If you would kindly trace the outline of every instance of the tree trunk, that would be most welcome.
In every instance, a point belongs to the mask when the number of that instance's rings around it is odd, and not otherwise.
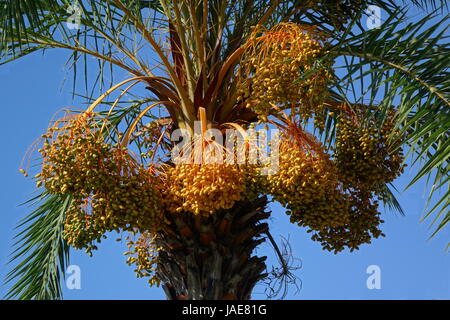
[[[164,290],[168,299],[189,300],[216,300],[227,299],[248,300],[256,283],[267,276],[265,261],[267,257],[259,257],[252,255],[253,250],[266,239],[262,236],[268,229],[268,224],[261,222],[269,217],[270,213],[265,211],[268,199],[264,196],[252,201],[239,201],[230,209],[217,212],[208,218],[189,214],[172,215],[170,227],[157,235],[157,244],[161,249],[159,253],[158,275],[162,282]]]

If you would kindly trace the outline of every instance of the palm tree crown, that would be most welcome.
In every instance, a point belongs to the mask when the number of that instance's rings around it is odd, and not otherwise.
[[[265,235],[272,240],[265,223],[267,195],[285,207],[292,223],[305,227],[324,249],[337,253],[345,249],[354,250],[382,235],[379,203],[401,210],[392,192],[392,183],[402,172],[408,155],[413,163],[424,161],[411,185],[427,175],[432,181],[432,190],[448,188],[425,215],[434,215],[435,234],[450,221],[448,192],[450,101],[448,18],[446,1],[412,1],[412,5],[433,11],[414,23],[408,22],[404,2],[385,0],[345,0],[289,1],[161,0],[149,1],[115,0],[101,1],[17,0],[0,3],[0,65],[46,48],[67,50],[75,77],[88,56],[98,61],[98,74],[92,83],[85,73],[89,108],[67,111],[56,118],[24,159],[39,154],[40,171],[33,177],[41,194],[35,198],[37,209],[19,223],[22,229],[13,260],[22,260],[10,271],[7,281],[14,282],[6,298],[53,299],[62,297],[60,281],[68,261],[69,248],[84,249],[90,254],[109,231],[129,231],[127,262],[135,266],[138,276],[149,277],[151,285],[162,283],[169,298],[249,298],[254,284],[265,277],[263,259],[250,255]],[[277,154],[277,158],[248,160],[253,150],[262,155],[261,128],[278,130],[279,135],[267,149]],[[383,24],[370,30],[360,23],[369,5],[383,9]],[[172,157],[178,141],[172,137],[180,133],[193,138],[177,151],[182,160]],[[218,142],[234,129],[239,137],[227,148]],[[128,77],[116,81],[113,77],[121,69]],[[203,269],[209,267],[214,271],[203,278]],[[233,153],[241,147],[244,161]],[[355,91],[354,82],[360,82],[360,94]],[[27,161],[21,170],[28,176]]]

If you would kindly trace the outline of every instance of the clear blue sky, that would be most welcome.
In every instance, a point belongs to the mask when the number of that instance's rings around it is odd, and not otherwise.
[[[278,241],[281,236],[289,237],[295,258],[301,259],[302,268],[295,272],[302,282],[301,292],[296,293],[293,287],[287,299],[450,299],[450,254],[443,249],[450,239],[450,227],[446,229],[436,238],[428,241],[429,231],[426,224],[419,221],[425,204],[426,190],[423,182],[397,196],[406,213],[406,217],[390,212],[383,212],[385,238],[376,240],[370,245],[364,245],[359,251],[351,253],[346,252],[336,255],[322,251],[319,244],[311,241],[304,230],[290,224],[279,205],[272,205],[271,232]],[[64,67],[67,57],[67,51],[48,51],[45,55],[35,54],[4,66],[0,66],[0,83],[1,109],[4,119],[0,128],[0,143],[2,156],[0,160],[1,175],[0,196],[1,211],[0,238],[0,281],[8,269],[6,265],[11,249],[14,225],[29,212],[29,208],[17,205],[30,198],[34,186],[33,181],[24,178],[17,170],[28,146],[41,134],[56,110],[74,105],[71,95],[70,74]],[[125,264],[123,253],[126,249],[125,243],[114,242],[114,235],[99,246],[92,259],[81,252],[72,251],[71,263],[81,267],[81,290],[64,290],[66,299],[165,299],[161,288],[149,288],[145,279],[136,279],[131,267]],[[378,265],[381,269],[381,290],[369,290],[366,286],[367,275],[366,270],[369,265]],[[406,173],[395,184],[402,191],[415,172],[407,167]],[[263,245],[258,251],[260,255],[269,255],[268,266],[275,263],[273,249],[268,245]],[[254,299],[264,299],[264,286],[260,286],[255,290]],[[0,287],[0,296],[6,292],[5,287]],[[67,76],[69,81],[63,86],[63,79]]]

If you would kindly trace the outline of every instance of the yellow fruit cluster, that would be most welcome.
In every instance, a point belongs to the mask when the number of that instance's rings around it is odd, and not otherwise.
[[[69,244],[77,248],[85,247],[89,250],[93,248],[92,241],[99,241],[101,237],[106,231],[137,228],[145,230],[157,230],[164,221],[162,210],[157,192],[157,178],[151,169],[146,169],[131,156],[126,148],[105,143],[95,125],[94,116],[84,114],[69,118],[64,128],[53,128],[43,136],[45,140],[44,147],[40,150],[43,160],[41,173],[37,175],[38,185],[43,185],[49,192],[72,195],[72,203],[67,213],[66,226],[64,231],[65,237]]]
[[[158,250],[154,236],[147,232],[143,232],[145,233],[140,234],[137,240],[132,240],[129,236],[127,241],[128,251],[124,254],[128,256],[127,261],[126,261],[128,265],[135,265],[135,273],[138,278],[146,277],[150,277],[149,282],[150,285],[159,285],[159,280],[156,275],[156,271],[158,260]]]
[[[341,180],[348,185],[354,188],[362,188],[377,192],[382,185],[391,182],[403,172],[404,167],[403,163],[404,157],[401,149],[393,146],[389,139],[390,135],[394,129],[393,112],[389,113],[384,119],[377,119],[377,113],[375,108],[362,108],[353,112],[343,112],[339,115],[338,120],[336,136],[336,148],[335,157]]]
[[[317,145],[313,146],[290,137],[285,137],[280,146],[279,171],[276,174],[267,176],[267,192],[272,195],[274,199],[287,208],[293,222],[301,222],[302,225],[316,229],[320,229],[325,226],[334,225],[340,225],[346,223],[345,216],[346,211],[343,203],[339,199],[337,175],[336,169],[328,154],[321,150],[322,146],[316,141],[313,142]]]
[[[373,238],[378,238],[384,235],[379,228],[379,225],[384,222],[380,217],[380,213],[378,210],[378,202],[373,198],[371,193],[358,191],[344,194],[342,200],[345,202],[348,209],[347,223],[341,225],[331,226],[318,230],[309,230],[312,234],[311,239],[320,242],[325,250],[332,251],[336,254],[348,247],[351,252],[358,249],[361,244],[370,243]]]
[[[244,80],[240,87],[240,92],[247,102],[247,106],[251,108],[263,118],[274,112],[271,104],[295,107],[299,106],[301,116],[308,119],[315,110],[319,109],[327,94],[326,86],[331,78],[330,63],[321,60],[325,53],[324,46],[326,39],[325,35],[314,27],[307,25],[299,25],[292,23],[282,23],[269,30],[263,31],[257,30],[248,43],[249,47],[241,63],[244,70]],[[257,36],[262,32],[263,36]]]
[[[81,124],[75,124],[70,128],[66,128],[70,132],[59,135],[52,141],[53,136],[48,134],[43,136],[45,138],[44,147],[38,151],[42,153],[43,163],[41,173],[37,176],[39,185],[43,183],[47,190],[53,193],[90,194],[93,188],[95,188],[103,181],[99,181],[98,176],[105,177],[105,172],[116,169],[116,164],[111,160],[112,156],[109,146],[105,143],[101,142],[93,135],[88,132],[84,133]]]
[[[337,252],[347,248],[354,250],[364,243],[369,243],[372,237],[376,238],[382,235],[378,225],[382,222],[379,218],[380,214],[377,210],[377,201],[372,197],[372,193],[359,190],[350,190],[339,180],[338,169],[325,151],[322,145],[311,136],[298,131],[296,136],[291,133],[284,136],[280,149],[279,173],[267,177],[266,191],[277,201],[288,209],[287,213],[290,217],[291,222],[307,228],[312,235],[312,239],[321,243],[324,249]]]
[[[245,188],[244,186],[245,191],[243,196],[248,200],[252,201],[256,199],[264,193],[264,187],[267,183],[267,176],[261,174],[261,167],[255,164],[255,165],[250,164],[246,163],[248,164],[238,166],[240,169],[243,176]]]
[[[179,164],[175,166],[168,168],[165,173],[165,190],[163,200],[169,212],[175,213],[180,212],[189,212],[197,215],[199,214],[207,216],[218,210],[231,208],[235,202],[241,200],[244,195],[245,187],[245,181],[243,173],[236,165],[226,164]]]

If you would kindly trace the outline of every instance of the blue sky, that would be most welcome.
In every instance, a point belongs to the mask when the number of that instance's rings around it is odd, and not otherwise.
[[[387,237],[376,240],[370,245],[363,245],[359,251],[351,253],[345,252],[336,255],[322,251],[319,244],[311,241],[304,230],[290,224],[282,209],[277,204],[272,204],[271,232],[278,241],[282,236],[290,239],[293,254],[303,266],[295,272],[303,285],[298,294],[293,287],[286,298],[291,299],[450,299],[450,255],[444,249],[450,238],[450,227],[431,240],[427,240],[430,234],[427,222],[420,223],[427,191],[424,183],[420,183],[398,195],[401,204],[406,212],[405,216],[383,210],[383,217],[385,222],[382,228]],[[35,185],[30,179],[26,179],[17,171],[28,146],[41,134],[56,111],[65,108],[74,106],[71,94],[70,80],[63,84],[63,78],[71,76],[64,66],[68,55],[63,51],[48,51],[45,55],[35,54],[4,66],[0,66],[0,84],[1,108],[4,120],[0,129],[0,144],[3,155],[0,159],[1,176],[0,195],[2,222],[0,226],[0,277],[2,281],[8,268],[6,264],[11,251],[12,239],[17,221],[28,213],[30,209],[19,204],[30,198]],[[99,246],[99,250],[90,258],[82,252],[72,251],[71,263],[81,267],[81,290],[64,289],[65,299],[165,299],[161,288],[149,288],[145,279],[136,279],[131,267],[125,264],[123,253],[126,249],[125,243],[116,242],[115,234]],[[365,284],[369,275],[365,272],[369,265],[378,265],[381,270],[381,289],[369,290]],[[408,167],[404,175],[396,181],[396,186],[401,192],[416,171]],[[261,255],[269,255],[268,266],[276,263],[273,249],[268,245],[264,245],[257,251]],[[264,286],[257,286],[253,298],[264,299]],[[6,291],[6,287],[0,287],[1,297]]]

